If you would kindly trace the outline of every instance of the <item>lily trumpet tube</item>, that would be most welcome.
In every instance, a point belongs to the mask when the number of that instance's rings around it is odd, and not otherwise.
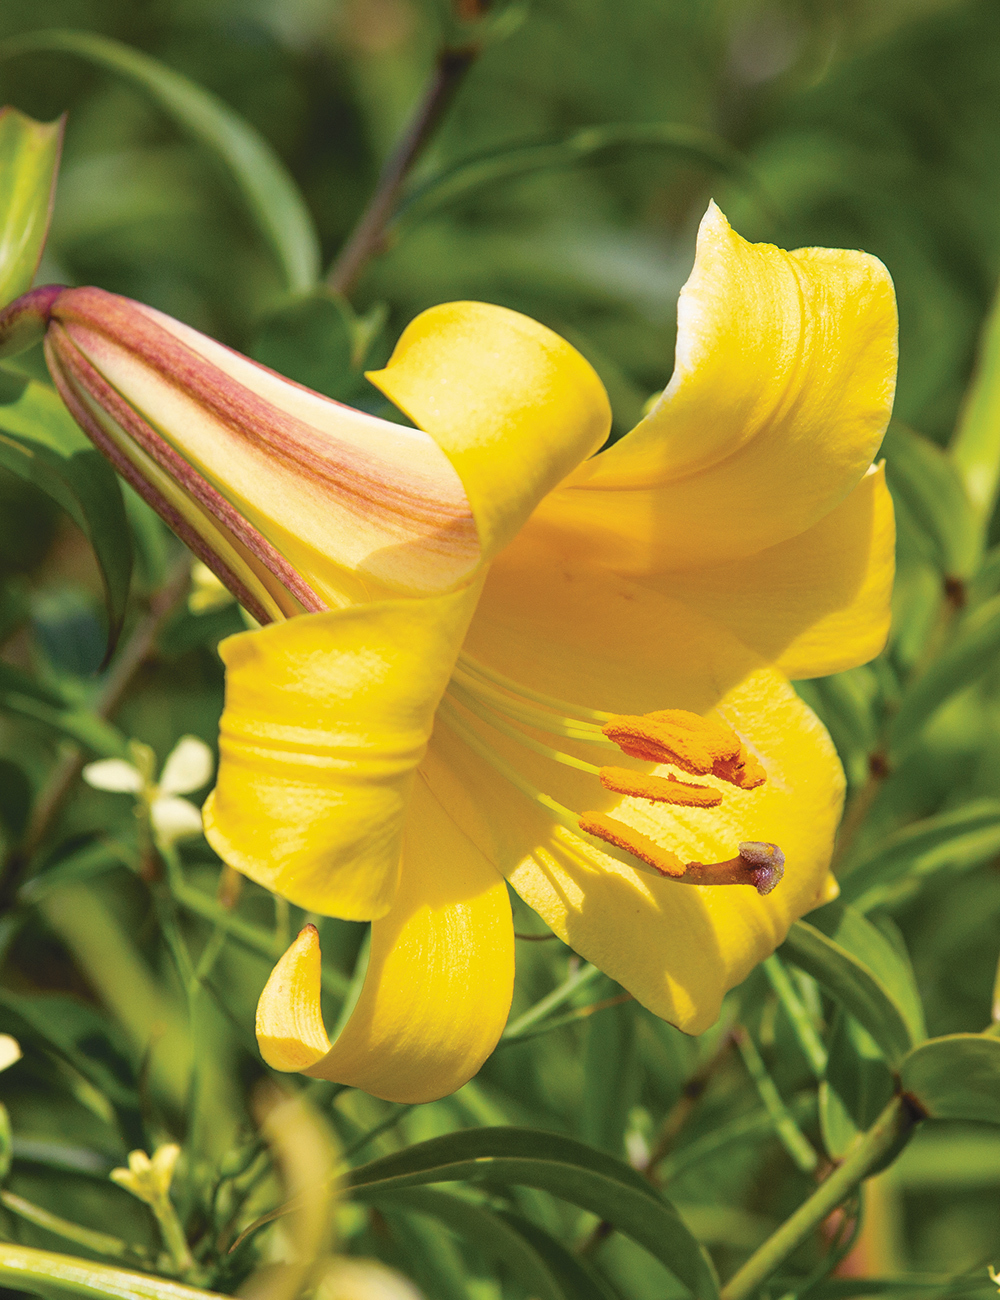
[[[51,374],[80,425],[265,626],[221,643],[227,674],[217,786],[203,809],[207,837],[227,863],[307,910],[372,922],[371,954],[362,996],[332,1045],[319,1012],[319,935],[308,925],[276,967],[258,1004],[257,1041],[270,1065],[356,1085],[388,1100],[427,1101],[463,1084],[494,1048],[511,1005],[514,939],[506,881],[570,947],[613,977],[654,1013],[695,1034],[717,1019],[722,997],[782,941],[792,921],[837,892],[828,866],[843,799],[843,773],[827,733],[789,684],[864,663],[880,651],[888,630],[894,539],[892,505],[875,458],[891,409],[897,355],[893,286],[881,262],[861,252],[747,244],[712,204],[701,225],[693,271],[679,298],[675,369],[667,388],[635,430],[604,450],[611,416],[604,388],[585,359],[552,331],[504,307],[462,301],[428,309],[406,328],[386,368],[368,376],[416,427],[380,420],[311,393],[152,309],[93,289],[36,290],[0,315],[0,334],[44,329]]]

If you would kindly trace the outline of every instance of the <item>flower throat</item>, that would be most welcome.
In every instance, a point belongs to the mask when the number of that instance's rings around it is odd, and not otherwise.
[[[604,789],[653,803],[709,808],[722,804],[723,792],[712,786],[615,765],[598,766],[527,735],[522,727],[618,752],[643,761],[672,766],[689,775],[709,775],[744,791],[756,788],[767,780],[763,767],[729,727],[686,710],[670,709],[643,715],[616,715],[575,705],[525,688],[462,652],[441,708],[443,716],[463,741],[518,789],[543,807],[574,835],[592,843],[617,860],[677,882],[702,885],[731,884],[753,885],[762,896],[774,889],[783,876],[784,854],[776,844],[750,840],[739,844],[737,857],[716,863],[683,862],[679,856],[628,824],[603,812],[574,812],[533,786],[470,727],[456,705],[500,732],[546,758],[597,777]]]

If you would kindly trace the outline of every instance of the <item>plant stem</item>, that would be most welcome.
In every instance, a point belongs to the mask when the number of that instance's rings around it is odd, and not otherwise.
[[[896,1144],[906,1138],[923,1116],[904,1096],[897,1095],[845,1159],[792,1215],[750,1258],[721,1291],[720,1300],[746,1300],[770,1277],[792,1253],[854,1190],[880,1163]]]
[[[335,261],[327,277],[327,286],[338,293],[347,294],[355,284],[365,265],[381,248],[387,224],[392,215],[409,172],[446,113],[466,75],[479,53],[478,45],[471,44],[460,48],[445,48],[439,53],[434,72],[423,96],[407,128],[383,167],[373,195]]]
[[[150,599],[147,612],[139,621],[114,661],[91,711],[105,721],[114,714],[137,673],[148,658],[164,622],[187,590],[190,576],[190,555],[184,554],[173,567],[164,584]],[[9,856],[0,871],[0,911],[9,908],[34,855],[42,845],[51,826],[84,766],[84,756],[80,748],[74,747],[57,762],[33,809],[23,840]]]

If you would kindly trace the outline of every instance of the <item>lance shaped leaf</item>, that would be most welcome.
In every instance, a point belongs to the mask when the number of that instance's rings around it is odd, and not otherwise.
[[[909,1054],[901,1064],[900,1073],[903,1090],[932,1118],[965,1120],[1000,1124],[1000,1039],[986,1035],[963,1033],[929,1040]]]
[[[40,259],[48,230],[63,135],[64,118],[52,123],[38,122],[9,107],[0,108],[0,308],[29,289]]]
[[[862,961],[808,922],[796,921],[780,950],[783,956],[814,977],[835,1000],[855,1017],[880,1046],[890,1065],[896,1066],[913,1046],[914,1038],[902,1009],[881,979]]]
[[[0,466],[39,487],[66,511],[91,542],[104,582],[109,628],[109,654],[122,627],[129,590],[132,566],[131,537],[118,480],[110,466],[77,427],[54,392],[40,383],[30,382],[17,401],[0,407]]]
[[[458,1133],[427,1141],[352,1170],[345,1182],[353,1189],[363,1189],[367,1200],[376,1193],[431,1183],[468,1180],[531,1187],[548,1192],[597,1215],[642,1246],[669,1269],[698,1300],[717,1300],[718,1287],[711,1261],[670,1204],[628,1165],[574,1140],[546,1132],[508,1127],[494,1127]]]

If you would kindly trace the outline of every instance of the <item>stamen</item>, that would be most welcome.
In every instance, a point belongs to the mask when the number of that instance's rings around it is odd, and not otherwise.
[[[561,716],[514,699],[463,671],[460,666],[456,666],[452,682],[461,686],[494,711],[524,725],[569,739],[611,748],[613,743],[604,736],[599,725],[567,716]]]
[[[614,715],[608,712],[593,709],[528,689],[521,684],[489,668],[465,651],[461,651],[458,657],[459,665],[467,671],[517,695],[533,700],[564,715],[571,716],[575,715],[581,719],[599,725],[611,720]]]
[[[465,689],[461,684],[453,680],[446,691],[472,713],[490,726],[543,756],[564,765],[598,776],[602,770],[595,765],[541,743],[506,723],[488,707],[480,703],[470,691]]]
[[[679,879],[684,875],[685,867],[677,855],[663,848],[646,835],[608,815],[596,812],[584,812],[579,819],[579,826],[583,831],[631,854],[655,869],[661,875]]]
[[[601,783],[606,789],[629,796],[681,806],[714,807],[722,803],[722,794],[711,787],[682,782],[671,776],[665,777],[612,766],[600,768],[599,775]]]
[[[705,864],[695,862],[683,864],[677,855],[663,848],[643,833],[605,814],[585,811],[578,821],[582,830],[642,860],[662,875],[678,882],[705,886],[714,885],[752,885],[762,896],[771,892],[783,877],[785,860],[783,852],[776,844],[764,842],[746,842],[739,844],[739,856],[719,863]]]

